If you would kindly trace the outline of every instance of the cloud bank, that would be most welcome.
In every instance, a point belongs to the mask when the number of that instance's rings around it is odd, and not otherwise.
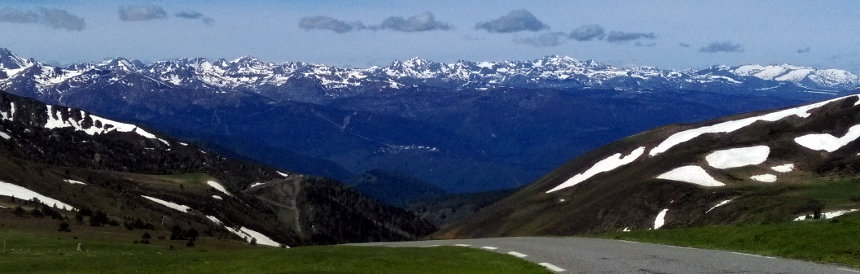
[[[579,27],[578,27],[570,32],[569,38],[579,41],[589,41],[595,39],[602,39],[605,35],[604,29],[599,25],[584,25]]]
[[[507,14],[499,18],[484,22],[480,22],[476,24],[475,29],[481,29],[486,30],[489,32],[504,33],[508,33],[524,31],[538,31],[549,28],[548,26],[539,20],[530,12],[524,9],[520,9],[511,11]]]
[[[40,8],[41,19],[42,23],[52,28],[57,29],[62,29],[74,31],[82,31],[85,27],[85,23],[83,19],[77,16],[71,14],[64,10],[52,8]]]
[[[433,13],[428,11],[423,13],[406,18],[399,16],[392,16],[385,19],[378,25],[372,25],[368,26],[359,21],[353,22],[349,22],[328,16],[314,16],[301,18],[298,25],[300,29],[311,30],[329,30],[338,33],[343,33],[365,29],[374,30],[389,30],[403,32],[420,32],[438,30],[449,30],[454,28],[450,24],[443,22],[437,21]]]
[[[308,30],[312,30],[316,29],[321,30],[329,30],[333,31],[337,33],[344,33],[365,28],[363,24],[359,22],[349,23],[327,16],[315,16],[311,17],[305,17],[300,19],[298,26],[303,29]]]
[[[606,36],[606,41],[612,43],[619,43],[624,42],[641,39],[656,39],[656,35],[653,33],[642,33],[630,32],[612,31]]]
[[[389,29],[404,32],[416,32],[436,30],[448,30],[452,29],[451,25],[441,22],[435,20],[435,16],[430,12],[429,11],[413,16],[412,16],[407,19],[397,16],[393,16],[385,19],[378,28],[385,29]]]
[[[176,17],[188,19],[199,19],[203,17],[203,14],[195,11],[185,11],[175,14]]]
[[[7,7],[3,7],[5,8],[0,9],[0,22],[21,23],[35,23],[39,21],[39,15],[32,11],[24,11]]]
[[[723,42],[713,42],[706,46],[699,49],[699,52],[707,53],[730,52],[742,52],[744,51],[741,44],[735,44],[730,41]]]
[[[563,38],[567,37],[567,34],[562,32],[549,32],[530,38],[520,38],[514,39],[514,42],[528,45],[536,47],[553,47],[561,45],[563,41]]]
[[[120,20],[125,21],[145,21],[159,19],[163,19],[167,17],[166,11],[161,7],[153,5],[130,5],[128,6],[121,6],[118,11],[119,16]]]
[[[176,17],[179,18],[194,20],[199,20],[205,24],[209,25],[213,23],[214,19],[211,18],[203,15],[202,13],[195,11],[184,11],[175,14]]]
[[[71,31],[82,31],[86,26],[85,21],[80,17],[71,14],[65,10],[53,8],[39,8],[38,13],[33,11],[25,11],[13,8],[5,7],[0,10],[0,22],[27,24],[40,24],[55,29],[61,29]]]

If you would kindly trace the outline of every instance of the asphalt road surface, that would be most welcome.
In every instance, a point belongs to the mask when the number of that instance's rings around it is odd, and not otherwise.
[[[377,243],[362,243],[357,245],[403,247],[466,246],[516,256],[539,264],[554,272],[585,273],[860,273],[860,270],[830,265],[819,264],[802,261],[723,251],[719,251],[602,239],[559,237],[513,237],[509,238],[497,238]]]

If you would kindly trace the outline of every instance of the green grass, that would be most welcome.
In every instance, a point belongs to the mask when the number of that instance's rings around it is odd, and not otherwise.
[[[167,245],[153,244],[148,245],[105,241],[88,241],[75,239],[71,236],[58,233],[37,233],[6,230],[0,232],[0,246],[5,239],[7,247],[6,253],[0,253],[0,272],[6,273],[29,272],[47,273],[58,272],[68,273],[83,272],[89,273],[98,272],[123,273],[135,272],[152,273],[224,273],[246,272],[251,273],[408,273],[546,273],[545,269],[537,265],[511,256],[474,249],[457,247],[406,248],[335,246],[303,247],[288,249],[257,247],[233,244],[231,249],[218,249],[217,240],[203,241],[197,247],[169,249]],[[83,242],[85,251],[75,250],[76,242]]]
[[[796,197],[809,197],[817,199],[823,202],[829,206],[837,206],[854,205],[860,201],[856,199],[860,198],[860,184],[856,178],[851,178],[847,179],[835,179],[832,181],[814,181],[805,185],[805,187],[798,188],[785,194],[789,196]]]
[[[826,220],[747,225],[727,225],[682,229],[669,229],[623,232],[612,232],[596,236],[599,237],[682,246],[737,251],[748,253],[797,259],[826,263],[833,263],[855,267],[860,267],[860,214],[854,213],[830,220]]]

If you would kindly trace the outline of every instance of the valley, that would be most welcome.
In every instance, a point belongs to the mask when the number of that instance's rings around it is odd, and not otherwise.
[[[385,170],[409,175],[455,194],[513,188],[528,184],[567,160],[618,139],[665,124],[699,122],[732,114],[790,106],[846,94],[860,86],[857,76],[846,71],[789,66],[719,66],[697,71],[681,71],[644,67],[623,68],[554,55],[527,61],[435,63],[417,58],[383,67],[347,68],[297,62],[271,63],[248,57],[233,60],[181,59],[146,63],[122,58],[58,67],[20,57],[5,48],[0,53],[4,74],[0,74],[0,90],[54,104],[78,108],[150,127],[231,156],[302,173],[349,181],[370,170]]]
[[[148,64],[122,59],[57,68],[2,50],[0,86],[12,92],[0,94],[0,196],[0,209],[8,237],[29,239],[28,246],[49,234],[61,241],[57,259],[40,270],[68,267],[82,271],[103,271],[117,265],[77,266],[69,243],[79,239],[105,252],[127,253],[144,263],[170,251],[183,258],[211,263],[236,252],[250,251],[274,258],[290,253],[348,263],[347,257],[365,258],[395,272],[425,260],[450,260],[455,264],[421,271],[436,272],[451,267],[468,273],[484,267],[449,258],[481,258],[530,271],[541,270],[521,260],[463,248],[416,249],[400,262],[385,260],[397,252],[385,248],[303,247],[349,243],[500,237],[585,235],[744,251],[857,267],[852,249],[833,254],[828,247],[798,253],[798,248],[773,250],[799,234],[816,235],[808,227],[818,227],[844,239],[860,208],[855,139],[858,79],[853,74],[789,66],[766,67],[744,66],[682,72],[647,68],[620,68],[555,56],[524,62],[442,64],[416,59],[382,68],[347,69],[300,63],[272,64],[249,58],[226,60],[185,59]],[[734,233],[740,242],[771,233],[774,240],[758,246],[714,241],[707,233]],[[52,253],[37,248],[11,254],[9,268],[26,272],[29,257]],[[301,261],[289,271],[333,271],[328,263]],[[480,73],[449,70],[479,70],[485,80],[464,82],[451,75]],[[251,246],[296,247],[301,251],[253,250]],[[357,264],[347,272],[376,272],[373,264]],[[243,256],[236,269],[253,268],[256,260]],[[167,268],[206,272],[208,268],[190,268],[176,261]],[[773,77],[750,72],[777,69],[783,72]],[[126,260],[102,254],[94,255],[116,263]],[[676,238],[663,231],[675,231],[684,237]],[[787,231],[785,235],[773,232],[774,226]],[[184,69],[183,77],[169,74]]]

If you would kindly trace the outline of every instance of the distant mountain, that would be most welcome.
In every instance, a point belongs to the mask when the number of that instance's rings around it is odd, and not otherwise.
[[[79,212],[68,212],[67,216],[98,213],[104,216],[104,223],[136,223],[143,227],[170,227],[176,225],[211,236],[236,237],[266,245],[285,245],[330,244],[347,242],[414,239],[432,232],[433,226],[406,211],[382,204],[332,180],[313,177],[230,159],[143,127],[110,119],[77,109],[39,103],[34,100],[0,92],[0,196],[4,196],[2,210],[10,210],[14,207],[37,208],[30,200],[35,198],[45,205]]]
[[[0,78],[0,88],[19,93],[26,91],[39,98],[47,98],[63,103],[62,97],[71,95],[94,86],[136,85],[150,92],[173,90],[209,94],[227,93],[236,94],[247,93],[258,94],[276,101],[326,102],[334,99],[373,93],[396,94],[403,90],[415,87],[428,88],[443,88],[448,90],[510,88],[535,88],[637,90],[690,90],[724,92],[826,92],[835,93],[860,87],[860,77],[847,71],[835,69],[819,69],[787,65],[773,65],[715,66],[702,70],[667,70],[644,66],[624,68],[606,65],[593,61],[580,61],[564,56],[551,56],[529,61],[476,62],[462,61],[450,64],[433,62],[417,58],[404,61],[395,61],[388,66],[363,68],[340,68],[326,65],[292,62],[276,64],[263,62],[252,57],[244,57],[234,60],[180,59],[149,64],[118,58],[95,64],[78,64],[63,68],[53,67],[39,62],[18,57],[6,49],[0,49],[0,70],[6,75]]]
[[[713,67],[703,70],[670,71],[649,67],[624,68],[557,56],[525,61],[435,63],[417,58],[380,67],[346,68],[296,62],[272,64],[248,56],[234,60],[180,59],[149,64],[118,58],[95,64],[78,64],[60,68],[21,58],[4,49],[0,50],[0,89],[52,104],[76,107],[145,125],[231,155],[314,175],[346,180],[370,170],[387,170],[409,175],[456,193],[512,188],[528,183],[566,160],[611,141],[650,128],[674,122],[696,122],[732,114],[779,107],[834,97],[858,87],[858,76],[839,70],[776,66]]]
[[[674,124],[639,133],[594,150],[563,165],[512,195],[437,234],[444,238],[531,235],[566,235],[592,232],[692,227],[712,224],[763,223],[836,217],[860,210],[860,185],[856,182],[860,169],[860,140],[860,94],[780,110],[742,114],[696,124]]]
[[[481,209],[507,197],[516,192],[519,189],[505,189],[499,190],[461,194],[448,195],[419,199],[415,199],[402,206],[409,211],[414,213],[426,220],[432,223],[441,229],[470,217]]]
[[[411,201],[418,199],[432,198],[450,194],[448,192],[432,184],[410,176],[390,171],[380,170],[370,170],[345,183],[356,190],[390,205],[398,206],[402,206]]]

